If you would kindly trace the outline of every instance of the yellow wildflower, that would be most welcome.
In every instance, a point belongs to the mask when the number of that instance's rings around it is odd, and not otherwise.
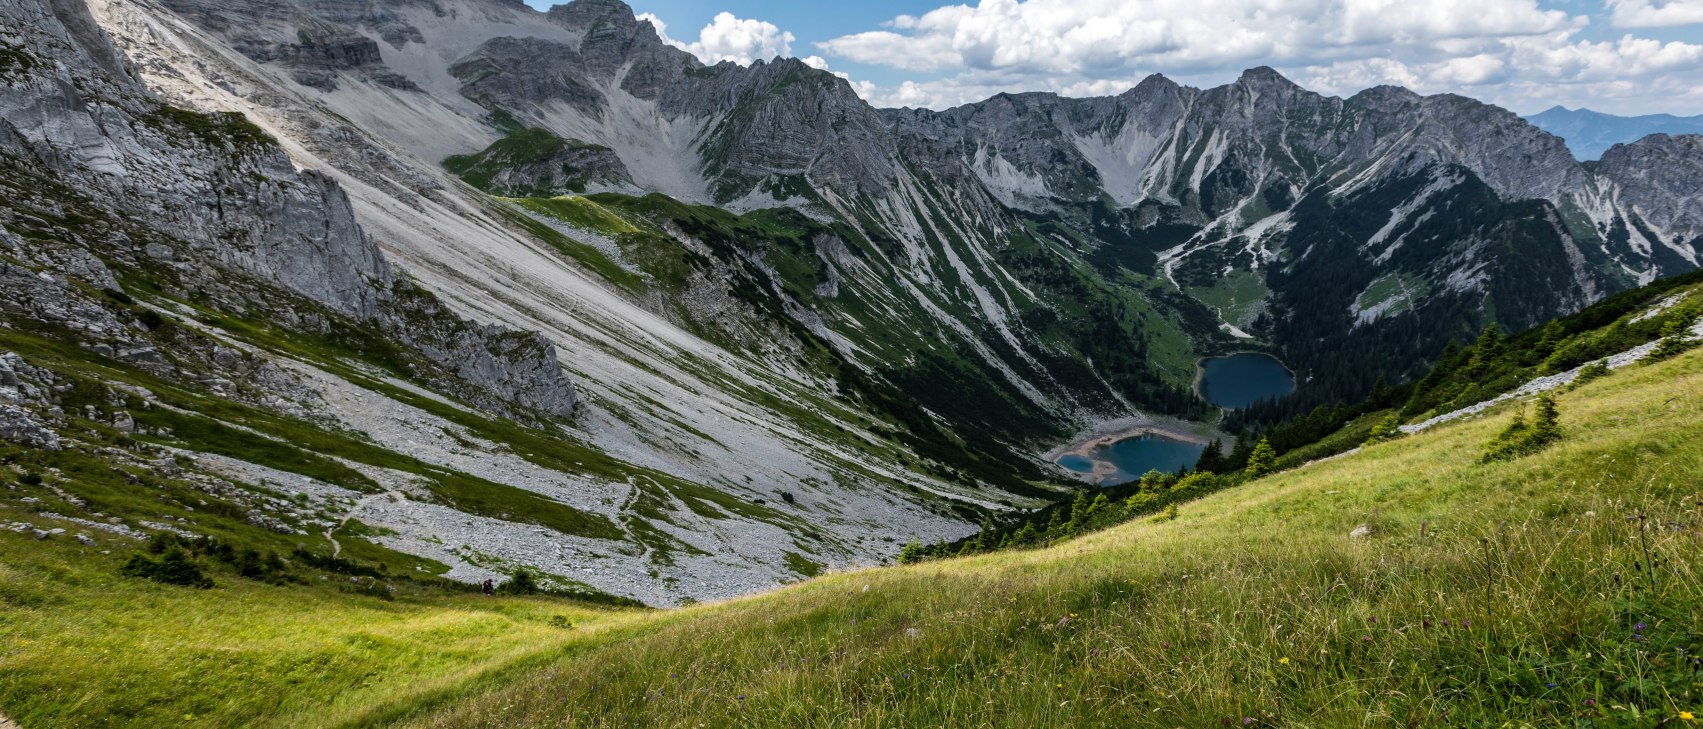
[[[1290,658],[1286,657],[1282,657],[1279,662],[1282,665],[1290,665]]]
[[[1695,718],[1692,712],[1681,711],[1679,714],[1678,718],[1684,721],[1695,722]]]

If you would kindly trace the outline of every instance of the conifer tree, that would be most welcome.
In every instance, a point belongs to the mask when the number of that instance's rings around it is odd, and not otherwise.
[[[1564,330],[1559,321],[1552,321],[1544,328],[1542,337],[1529,354],[1530,358],[1540,361],[1554,353],[1565,338]]]
[[[1276,454],[1268,439],[1263,437],[1251,452],[1245,472],[1249,478],[1259,478],[1269,474],[1275,470]]]
[[[1203,451],[1195,466],[1195,470],[1217,473],[1223,471],[1223,444],[1221,439],[1214,439]]]
[[[1401,420],[1397,414],[1391,413],[1374,425],[1364,445],[1371,445],[1397,439],[1402,435],[1400,428]]]
[[[1368,398],[1373,407],[1382,407],[1388,405],[1393,393],[1384,375],[1380,374],[1371,391]]]
[[[1065,522],[1062,509],[1054,509],[1046,528],[1046,536],[1050,539],[1056,538],[1062,535]]]
[[[1251,436],[1244,433],[1237,441],[1228,458],[1223,464],[1226,471],[1236,470],[1246,466],[1252,454]]]
[[[1546,393],[1538,398],[1531,439],[1534,444],[1539,446],[1559,440],[1562,436],[1562,431],[1559,422],[1559,414],[1556,402],[1552,396]]]
[[[1489,369],[1500,359],[1504,352],[1504,342],[1497,325],[1493,322],[1484,331],[1474,345],[1472,355],[1465,369],[1465,374],[1470,378],[1484,373]]]
[[[1092,502],[1087,489],[1079,491],[1071,506],[1070,531],[1075,532],[1080,531],[1087,520]]]
[[[899,564],[911,564],[921,561],[923,556],[923,548],[918,539],[913,537],[902,549],[898,558]]]

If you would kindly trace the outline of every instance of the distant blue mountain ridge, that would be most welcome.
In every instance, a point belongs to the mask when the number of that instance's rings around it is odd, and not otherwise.
[[[1703,134],[1703,115],[1686,117],[1663,114],[1628,117],[1617,116],[1586,109],[1571,110],[1560,105],[1526,119],[1533,125],[1564,139],[1576,158],[1582,161],[1598,160],[1612,145],[1632,142],[1652,134]]]

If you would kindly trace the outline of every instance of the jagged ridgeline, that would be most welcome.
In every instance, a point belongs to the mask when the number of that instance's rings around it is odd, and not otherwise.
[[[450,158],[449,168],[492,194],[537,198],[602,190],[597,202],[638,223],[671,227],[673,213],[634,209],[630,196],[644,191],[735,213],[781,207],[825,222],[829,229],[777,249],[770,236],[743,234],[712,261],[738,256],[772,265],[762,280],[795,307],[791,315],[835,334],[842,352],[961,427],[999,423],[1002,437],[1040,438],[1061,418],[1129,407],[1198,416],[1198,404],[1179,389],[1195,356],[1243,346],[1272,347],[1303,376],[1303,397],[1359,399],[1378,381],[1418,377],[1451,339],[1468,339],[1492,321],[1511,331],[1526,329],[1628,287],[1695,268],[1699,223],[1697,138],[1653,136],[1585,168],[1556,139],[1504,110],[1455,95],[1424,97],[1385,86],[1342,100],[1308,92],[1269,69],[1254,69],[1229,86],[1201,91],[1156,76],[1115,98],[1066,99],[1046,94],[1005,95],[948,111],[871,109],[842,80],[793,60],[708,66],[662,42],[620,2],[578,2],[554,9],[544,19],[562,32],[496,36],[448,66],[462,98],[479,104],[498,141],[482,151]],[[943,378],[986,383],[973,392],[938,386]],[[553,216],[571,227],[587,221]]]

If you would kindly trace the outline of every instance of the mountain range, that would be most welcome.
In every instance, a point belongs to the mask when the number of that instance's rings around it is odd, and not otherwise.
[[[235,496],[255,523],[404,554],[453,579],[476,582],[531,568],[564,587],[656,604],[725,597],[890,555],[904,540],[960,539],[986,514],[1045,502],[1066,488],[1063,474],[1035,455],[1083,430],[1133,416],[1205,419],[1212,410],[1189,390],[1198,357],[1245,349],[1273,352],[1301,376],[1298,405],[1358,400],[1377,385],[1420,377],[1448,345],[1492,325],[1523,331],[1640,284],[1698,268],[1703,239],[1703,136],[1652,134],[1581,165],[1561,139],[1506,110],[1465,98],[1380,86],[1343,99],[1312,93],[1265,67],[1208,90],[1154,76],[1115,98],[1009,94],[946,111],[873,109],[842,79],[793,59],[709,65],[670,45],[620,0],[578,0],[541,13],[513,0],[6,0],[0,112],[9,297],[0,304],[26,358],[102,394],[72,399],[47,385],[5,421],[39,443],[83,428],[115,429],[262,494],[288,487],[313,507]],[[175,511],[186,532],[205,516]]]
[[[1682,135],[1703,133],[1703,116],[1682,117],[1669,114],[1658,114],[1627,117],[1607,114],[1583,108],[1575,110],[1558,106],[1526,118],[1532,124],[1566,140],[1569,147],[1580,160],[1599,160],[1612,147],[1619,144],[1629,144],[1654,134]]]

